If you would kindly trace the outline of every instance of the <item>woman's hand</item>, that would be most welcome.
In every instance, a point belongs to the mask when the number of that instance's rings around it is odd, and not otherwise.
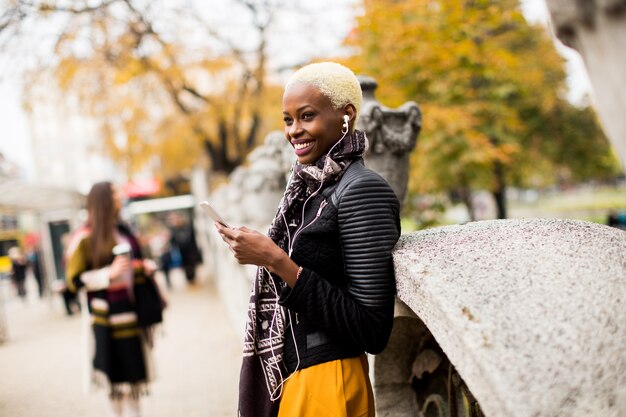
[[[222,238],[228,245],[237,260],[241,264],[251,264],[261,266],[269,267],[277,256],[280,256],[280,252],[284,252],[268,237],[256,231],[244,227],[232,228],[228,228],[216,222],[215,225]]]
[[[249,264],[266,267],[269,271],[278,275],[291,287],[295,284],[297,273],[299,268],[289,257],[286,252],[279,247],[268,237],[258,232],[245,227],[233,228],[228,228],[216,222],[215,226],[222,238],[228,245],[237,260],[241,264]]]
[[[155,273],[158,268],[156,263],[154,260],[145,258],[142,263],[143,267],[144,273],[147,276],[151,276]]]
[[[110,280],[114,280],[119,278],[123,275],[125,271],[128,271],[131,267],[129,256],[125,255],[119,255],[115,256],[109,270],[109,274]]]

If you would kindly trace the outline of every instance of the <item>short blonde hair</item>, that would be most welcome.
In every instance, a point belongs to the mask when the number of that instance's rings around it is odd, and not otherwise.
[[[346,104],[352,104],[356,109],[356,119],[358,119],[361,107],[362,99],[362,92],[360,84],[354,73],[348,68],[340,64],[333,62],[323,62],[310,64],[301,68],[292,75],[285,85],[285,91],[292,85],[300,82],[310,84],[315,86],[321,91],[323,95],[329,98],[333,107],[335,110],[343,108]]]

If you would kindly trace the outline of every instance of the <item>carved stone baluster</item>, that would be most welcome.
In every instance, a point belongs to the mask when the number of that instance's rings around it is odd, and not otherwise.
[[[402,204],[405,201],[409,170],[409,154],[415,148],[421,127],[421,111],[415,102],[408,102],[396,109],[391,109],[379,104],[374,95],[378,83],[373,78],[362,76],[359,79],[363,93],[363,101],[360,118],[357,123],[357,128],[366,132],[369,142],[369,148],[365,156],[367,166],[380,174],[388,181]]]
[[[377,172],[388,181],[401,203],[405,202],[408,179],[410,152],[415,148],[421,127],[421,111],[415,102],[408,102],[396,109],[391,109],[378,102],[375,97],[377,83],[372,77],[360,76],[359,79],[363,93],[363,102],[357,128],[365,132],[370,145],[365,155],[365,161],[367,166]],[[400,302],[396,304],[396,317],[388,348],[373,360],[373,369],[377,416],[418,415],[422,401],[416,401],[416,396],[412,386],[412,364],[423,348],[424,340],[429,334],[428,330],[414,314]]]

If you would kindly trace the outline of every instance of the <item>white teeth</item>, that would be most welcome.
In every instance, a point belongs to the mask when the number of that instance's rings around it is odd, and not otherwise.
[[[303,149],[309,146],[311,142],[307,142],[303,143],[300,143],[294,144],[294,148],[297,150]]]

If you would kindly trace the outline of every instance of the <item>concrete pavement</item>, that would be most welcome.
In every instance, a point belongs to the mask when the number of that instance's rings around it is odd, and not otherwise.
[[[173,289],[165,292],[169,302],[162,331],[156,337],[154,356],[157,378],[151,385],[150,395],[142,399],[142,417],[228,417],[236,415],[237,384],[241,354],[241,336],[228,319],[224,308],[210,284],[205,281],[191,287],[187,286],[182,275],[173,272]],[[34,294],[36,289],[31,286],[29,300],[25,303],[11,295],[11,289],[5,286],[6,309],[9,335],[9,340],[0,346],[0,417],[105,417],[107,413],[106,395],[102,390],[84,394],[82,389],[81,324],[79,316],[66,317],[60,296],[39,301]]]

